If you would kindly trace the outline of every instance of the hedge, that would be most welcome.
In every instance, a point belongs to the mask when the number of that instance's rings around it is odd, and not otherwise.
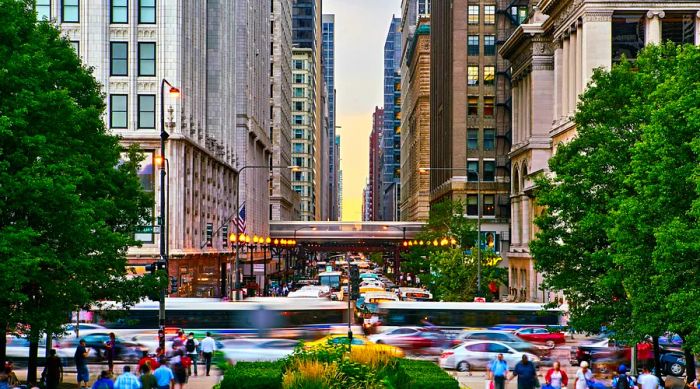
[[[234,366],[227,368],[220,389],[281,389],[282,385],[282,376],[283,364],[279,362],[239,362]]]
[[[403,385],[399,385],[397,389],[426,389],[430,388],[453,389],[459,389],[458,381],[443,370],[436,364],[430,361],[404,359],[399,360],[399,367],[405,372],[408,377],[407,382]]]

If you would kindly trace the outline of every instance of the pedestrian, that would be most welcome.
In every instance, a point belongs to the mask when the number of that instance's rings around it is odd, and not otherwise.
[[[185,358],[182,350],[178,350],[175,357],[171,358],[170,362],[170,366],[173,373],[174,379],[174,383],[181,389],[187,381],[187,374]]]
[[[109,335],[109,339],[105,343],[105,355],[107,359],[109,373],[113,373],[114,358],[116,350],[116,339],[115,335],[112,331]]]
[[[497,301],[499,300],[499,296],[498,293],[499,289],[497,283],[493,280],[489,282],[488,286],[489,290],[493,297],[493,301]]]
[[[146,364],[140,368],[140,375],[139,379],[141,384],[141,389],[158,389],[158,385],[156,379],[152,373],[152,369],[150,368],[148,364]]]
[[[408,273],[407,276],[406,280],[407,282],[407,286],[411,286],[412,284],[412,278],[410,273]]]
[[[552,368],[548,370],[545,376],[545,381],[547,385],[549,385],[555,389],[567,388],[568,382],[568,377],[565,370],[561,369],[559,361],[555,361]]]
[[[634,388],[635,384],[632,378],[627,375],[627,367],[623,364],[618,367],[618,375],[612,379],[612,389],[630,389]]]
[[[0,371],[0,389],[10,389],[9,382],[9,376],[4,368]]]
[[[45,367],[43,375],[45,380],[47,389],[56,389],[63,378],[63,367],[62,363],[60,359],[56,354],[56,350],[52,348],[49,352],[50,355],[46,361]]]
[[[143,355],[141,359],[138,361],[137,365],[137,369],[139,372],[142,371],[144,365],[148,366],[150,371],[152,371],[158,368],[159,366],[157,359],[157,356],[154,354],[148,354],[148,351],[143,351]]]
[[[533,363],[529,361],[527,355],[523,355],[521,361],[517,363],[512,372],[513,376],[512,378],[517,376],[517,385],[518,389],[534,389],[536,385],[537,378],[536,376],[537,372],[535,367]]]
[[[174,382],[174,375],[172,370],[166,364],[165,360],[160,360],[160,366],[153,374],[154,378],[155,377],[158,389],[169,389]]]
[[[92,387],[92,389],[114,389],[114,383],[111,378],[111,373],[107,370],[103,370],[105,371],[102,371],[99,379],[95,381],[95,382]]]
[[[123,367],[123,372],[116,380],[114,384],[114,389],[140,389],[141,385],[140,381],[138,377],[131,373],[131,366],[127,365]]]
[[[8,376],[8,384],[10,388],[20,387],[20,382],[15,373],[13,370],[14,369],[14,365],[12,361],[6,361],[4,369],[5,372]]]
[[[580,364],[580,368],[577,370],[575,378],[574,389],[588,389],[588,381],[592,380],[593,376],[591,371],[588,368],[588,362],[582,361]]]
[[[177,336],[173,339],[172,344],[172,348],[173,352],[178,350],[184,347],[184,339],[185,341],[184,332],[182,331],[177,331]]]
[[[78,386],[83,388],[87,388],[90,377],[89,376],[89,370],[87,364],[87,358],[89,354],[88,350],[86,347],[86,343],[84,339],[80,339],[79,344],[75,352],[74,357],[77,373],[77,380]]]
[[[488,375],[494,383],[494,389],[505,389],[505,381],[507,376],[508,370],[508,366],[506,361],[505,361],[502,353],[499,353],[496,359],[490,362],[487,368],[488,370]]]
[[[642,387],[639,389],[660,389],[661,387],[660,382],[657,376],[651,374],[650,370],[648,366],[643,366],[642,373],[637,379],[638,386]]]
[[[420,287],[421,285],[421,281],[418,275],[416,275],[415,280],[416,287]]]
[[[191,364],[193,368],[188,368],[188,376],[192,376],[192,370],[194,371],[194,375],[197,376],[198,374],[197,368],[199,343],[194,336],[193,332],[188,333],[188,338],[185,344],[185,348],[187,355],[191,360]]]
[[[207,332],[205,337],[200,344],[202,353],[205,363],[205,368],[206,376],[210,376],[210,371],[212,356],[216,348],[216,344],[214,340],[211,336],[211,332]]]

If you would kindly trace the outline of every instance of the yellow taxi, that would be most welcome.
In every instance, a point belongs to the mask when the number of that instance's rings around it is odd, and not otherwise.
[[[393,346],[375,343],[371,341],[366,337],[362,335],[353,335],[351,348],[369,349],[384,352],[392,356],[401,358],[405,355],[402,349]],[[324,345],[335,345],[340,344],[347,345],[349,341],[347,334],[332,334],[312,342],[305,343],[304,348],[312,348]]]

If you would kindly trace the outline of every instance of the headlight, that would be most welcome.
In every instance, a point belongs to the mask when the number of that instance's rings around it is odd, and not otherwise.
[[[685,358],[680,358],[676,361],[679,363],[685,364],[686,362]]]

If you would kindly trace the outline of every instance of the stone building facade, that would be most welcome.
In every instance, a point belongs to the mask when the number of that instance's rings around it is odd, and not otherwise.
[[[530,18],[516,30],[500,50],[501,54],[512,63],[513,144],[510,153],[512,167],[511,194],[511,244],[508,252],[511,293],[513,299],[523,301],[548,301],[556,296],[554,292],[540,290],[542,275],[536,273],[528,245],[538,231],[533,221],[542,211],[534,194],[536,176],[548,173],[548,161],[559,145],[577,136],[573,119],[579,95],[584,91],[596,67],[608,69],[623,55],[633,60],[644,45],[669,40],[676,42],[700,44],[700,1],[631,1],[541,0],[532,2]]]

